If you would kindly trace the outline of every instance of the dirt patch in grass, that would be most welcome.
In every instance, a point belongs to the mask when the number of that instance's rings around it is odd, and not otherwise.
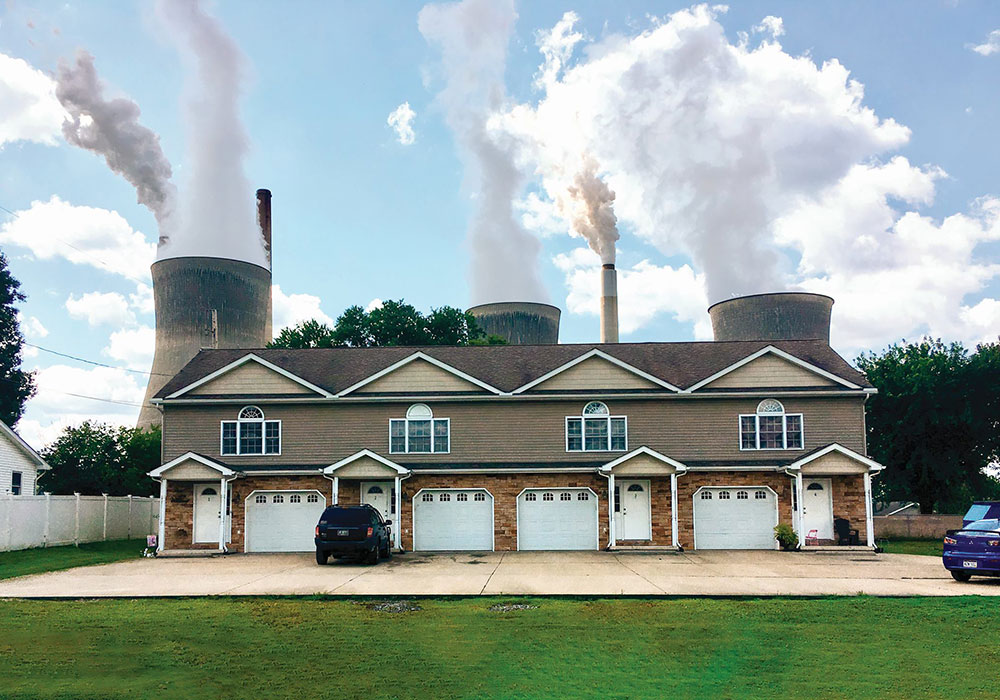
[[[385,601],[355,601],[355,604],[363,605],[367,609],[377,612],[390,613],[400,613],[417,612],[423,609],[420,605],[408,600],[389,600]]]
[[[495,612],[510,612],[528,610],[536,610],[540,606],[536,605],[523,603],[498,603],[489,607],[488,610]]]

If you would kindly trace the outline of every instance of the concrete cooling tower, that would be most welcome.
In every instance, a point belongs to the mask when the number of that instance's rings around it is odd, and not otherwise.
[[[715,341],[756,340],[792,340],[819,339],[829,344],[830,336],[831,313],[834,300],[824,295],[802,292],[782,292],[744,296],[726,300],[713,305],[708,309],[711,319]]]
[[[468,309],[479,325],[486,333],[502,337],[510,344],[517,345],[540,344],[557,344],[559,335],[560,309],[552,305],[532,302],[500,302],[479,305]]]

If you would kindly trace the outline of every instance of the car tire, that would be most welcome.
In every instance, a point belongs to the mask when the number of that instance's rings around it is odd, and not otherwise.
[[[318,565],[326,565],[328,561],[329,556],[329,552],[316,548],[316,561]]]
[[[970,581],[972,574],[968,572],[959,570],[951,570],[950,572],[952,576],[955,580],[959,582],[966,583]]]
[[[388,541],[387,541],[384,548],[379,553],[381,558],[387,559],[391,557],[391,547]]]
[[[365,563],[372,565],[377,564],[379,560],[379,548],[377,544],[370,550],[365,558]]]

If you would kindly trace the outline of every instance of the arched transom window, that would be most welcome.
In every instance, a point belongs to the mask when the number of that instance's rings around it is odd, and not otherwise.
[[[592,401],[584,405],[580,415],[566,417],[566,451],[623,451],[627,449],[627,420],[625,416],[612,416],[606,404],[599,401]]]
[[[435,418],[432,409],[425,404],[413,404],[407,410],[404,419],[390,419],[390,453],[450,453],[450,418]]]
[[[277,455],[281,453],[281,422],[277,420],[266,420],[263,412],[258,406],[246,406],[239,411],[236,420],[222,421],[221,428],[220,451],[222,455]]]
[[[739,417],[740,435],[740,450],[802,449],[804,444],[802,414],[788,414],[779,400],[769,398],[760,401],[754,414],[750,415],[744,414]]]

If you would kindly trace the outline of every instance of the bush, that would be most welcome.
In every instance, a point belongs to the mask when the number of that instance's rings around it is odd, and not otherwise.
[[[798,535],[790,525],[782,523],[774,527],[775,538],[782,548],[787,551],[796,549],[798,545]]]

